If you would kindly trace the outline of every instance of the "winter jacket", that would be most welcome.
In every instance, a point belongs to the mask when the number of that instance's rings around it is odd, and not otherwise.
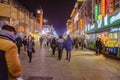
[[[52,50],[53,49],[57,47],[57,42],[54,38],[51,43]]]
[[[17,47],[21,47],[22,45],[22,40],[19,36],[18,39],[17,37],[15,41],[17,46]]]
[[[74,43],[72,39],[71,38],[67,38],[65,41],[65,48],[67,51],[71,51],[72,49],[73,43]]]
[[[29,40],[27,42],[27,51],[32,53],[33,51],[34,46],[35,44],[33,39]]]
[[[64,47],[64,39],[60,38],[59,38],[57,42],[58,49],[63,49]]]
[[[22,76],[22,72],[23,74],[22,69],[22,68],[18,55],[17,47],[15,43],[14,44],[14,39],[13,35],[9,33],[9,32],[4,30],[0,30],[0,50],[5,51],[5,58],[8,69],[8,80],[16,80],[16,78]]]

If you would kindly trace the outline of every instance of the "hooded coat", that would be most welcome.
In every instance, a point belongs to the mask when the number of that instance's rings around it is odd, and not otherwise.
[[[19,77],[23,75],[22,74],[23,72],[22,73],[22,68],[18,55],[17,47],[15,43],[14,42],[14,37],[9,31],[1,30],[0,31],[0,50],[5,51],[5,58],[8,69],[8,80],[17,80],[15,79]]]

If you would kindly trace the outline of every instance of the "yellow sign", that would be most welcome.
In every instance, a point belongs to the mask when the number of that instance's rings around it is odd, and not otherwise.
[[[102,20],[102,16],[101,13],[98,17],[99,20]]]
[[[81,18],[80,20],[80,29],[82,29],[83,24],[83,20]]]

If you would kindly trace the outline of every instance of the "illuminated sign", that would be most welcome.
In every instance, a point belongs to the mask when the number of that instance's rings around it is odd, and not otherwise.
[[[83,24],[83,20],[81,18],[80,20],[80,30],[82,28]]]
[[[113,12],[114,10],[114,0],[109,0],[109,12]]]
[[[96,4],[95,7],[95,20],[98,20],[98,4]]]
[[[91,25],[89,23],[88,27],[88,31],[90,31]]]
[[[114,16],[113,15],[110,19],[110,24],[114,23],[115,21],[120,20],[120,12],[118,13]]]
[[[90,24],[89,24],[85,26],[85,31],[89,31],[90,29]]]
[[[77,13],[74,18],[74,23],[76,23],[79,19],[79,13]]]
[[[79,1],[84,1],[82,0],[76,0]]]
[[[105,14],[105,0],[101,0],[101,7],[102,13],[101,11],[103,17]]]
[[[98,17],[99,20],[102,20],[102,16],[101,13]]]
[[[95,27],[94,23],[92,26],[91,24],[91,30],[95,28]]]
[[[109,0],[106,0],[105,8],[106,10],[106,15],[109,11]]]
[[[104,18],[104,25],[108,25],[108,17],[107,14]]]
[[[77,0],[77,2],[83,2],[85,0]]]
[[[97,21],[98,27],[99,28],[103,27],[102,26],[102,20],[99,20]]]
[[[114,28],[110,30],[112,31],[111,32],[119,31],[119,28]]]

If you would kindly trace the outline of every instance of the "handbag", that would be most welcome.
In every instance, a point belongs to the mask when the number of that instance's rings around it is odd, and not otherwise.
[[[32,47],[32,52],[35,53],[35,49],[33,48]]]

